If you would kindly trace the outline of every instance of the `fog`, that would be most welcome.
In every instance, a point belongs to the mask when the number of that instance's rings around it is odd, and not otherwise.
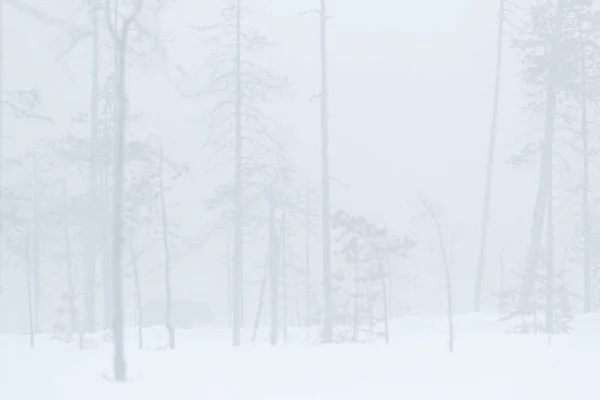
[[[241,56],[248,70],[242,97],[236,100],[234,86],[217,93],[210,91],[233,73],[235,28],[221,15],[225,2],[217,0],[147,0],[131,26],[125,70],[125,164],[118,166],[112,148],[97,150],[103,159],[90,165],[90,135],[93,130],[93,37],[88,1],[5,0],[2,6],[2,250],[0,258],[0,332],[54,334],[76,313],[85,333],[114,329],[114,290],[115,234],[122,235],[120,261],[123,277],[123,315],[125,328],[161,324],[164,301],[173,302],[174,328],[233,328],[235,341],[236,317],[242,329],[272,326],[274,314],[285,327],[327,324],[327,304],[323,305],[322,157],[320,1],[245,0],[243,10],[242,41],[258,29],[269,44],[259,50],[242,48]],[[463,0],[431,0],[414,2],[327,0],[327,90],[331,216],[341,210],[411,244],[390,258],[383,288],[385,323],[407,319],[447,317],[449,297],[455,316],[473,312],[496,77],[499,1]],[[547,68],[540,72],[537,86],[528,84],[528,54],[514,42],[532,37],[536,23],[527,9],[541,2],[506,3],[489,221],[480,311],[484,314],[520,315],[520,306],[500,302],[503,292],[522,287],[522,271],[540,269],[526,260],[551,260],[571,301],[573,316],[593,310],[597,301],[595,244],[590,244],[587,268],[580,243],[582,228],[582,165],[581,148],[581,70],[572,72],[573,87],[562,81],[558,85],[559,110],[555,125],[555,157],[550,168],[554,243],[549,256],[546,241],[535,251],[535,213],[543,151],[536,151],[520,167],[508,162],[530,144],[539,145],[547,131]],[[114,17],[114,1],[102,2],[98,14],[98,135],[117,138],[120,117],[110,111],[121,104],[115,83],[115,41],[108,27]],[[264,165],[243,178],[243,258],[235,259],[236,203],[218,190],[234,182],[236,153],[231,145],[235,138],[235,101],[252,116],[241,115],[245,168]],[[596,47],[589,56],[589,162],[589,221],[595,221],[596,133]],[[333,225],[331,269],[353,285],[352,257],[337,239],[344,229]],[[124,208],[120,233],[114,230],[115,205],[114,168],[124,168]],[[269,168],[281,168],[281,159],[295,172],[287,182],[267,179]],[[120,29],[136,2],[123,0],[116,29]],[[282,200],[270,210],[268,191],[275,185]],[[99,183],[96,195],[90,191],[90,171],[97,167]],[[282,281],[279,294],[268,289],[275,270]],[[151,155],[137,154],[130,142],[147,145]],[[598,36],[592,23],[585,36],[593,44]],[[333,307],[342,307],[338,291],[334,278]],[[141,324],[137,308],[147,306],[149,314]],[[310,231],[307,245],[306,204],[310,204]],[[236,270],[243,274],[240,292],[235,289]],[[551,52],[553,38],[548,32],[544,49]],[[544,104],[537,112],[527,108],[533,101]],[[160,142],[167,162],[157,161]],[[278,295],[285,314],[272,305]],[[165,276],[170,278],[170,294],[165,294]],[[93,290],[85,276],[93,269]],[[240,296],[240,316],[235,309],[236,294]],[[546,205],[540,206],[543,231]],[[265,139],[267,151],[255,144]],[[585,236],[589,239],[595,231],[593,224]],[[593,270],[584,284],[585,268]],[[168,251],[164,246],[165,215]],[[273,267],[273,257],[279,257],[281,265]],[[158,179],[157,166],[166,166]],[[26,102],[33,95],[40,103]]]

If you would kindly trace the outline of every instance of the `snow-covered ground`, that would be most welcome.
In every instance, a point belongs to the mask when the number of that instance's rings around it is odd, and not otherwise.
[[[79,351],[76,343],[67,344],[41,336],[37,338],[36,350],[29,350],[27,336],[0,336],[0,392],[6,400],[185,400],[234,399],[238,400],[287,399],[451,400],[536,400],[596,400],[600,398],[597,363],[600,358],[600,314],[581,317],[573,325],[575,333],[552,337],[503,334],[504,328],[494,316],[467,315],[456,318],[456,344],[453,356],[447,353],[446,324],[444,320],[404,319],[392,323],[392,344],[313,345],[309,332],[291,329],[288,333],[289,343],[273,348],[264,343],[267,331],[261,331],[259,344],[248,344],[236,349],[230,348],[230,333],[225,330],[178,331],[178,350],[170,352],[159,349],[165,341],[164,329],[157,327],[144,331],[145,350],[137,350],[137,334],[134,329],[127,332],[127,357],[130,381],[124,385],[110,382],[112,347],[101,335],[86,338],[86,351]],[[252,336],[250,330],[243,335]]]

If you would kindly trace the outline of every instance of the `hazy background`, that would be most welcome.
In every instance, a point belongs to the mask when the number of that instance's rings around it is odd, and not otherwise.
[[[410,306],[412,315],[444,314],[443,275],[429,221],[418,218],[421,195],[440,205],[447,234],[455,233],[452,270],[457,313],[470,311],[478,250],[485,167],[491,119],[497,25],[497,2],[476,0],[425,0],[407,3],[384,0],[331,0],[329,8],[335,18],[331,21],[329,39],[330,63],[331,157],[332,175],[346,186],[332,183],[332,212],[340,208],[364,216],[398,234],[413,236],[419,244],[401,268],[418,276],[417,282],[405,284],[402,300]],[[200,202],[213,193],[215,185],[228,179],[234,168],[215,174],[208,169],[210,154],[201,148],[204,120],[210,115],[210,101],[184,99],[179,92],[187,83],[179,69],[190,72],[208,55],[201,35],[188,26],[215,23],[214,1],[173,0],[161,14],[159,28],[165,37],[166,59],[157,53],[140,59],[130,55],[128,90],[132,111],[144,114],[141,120],[128,125],[137,134],[161,134],[172,157],[190,162],[193,174],[171,194],[184,205],[171,213],[186,234],[201,236],[216,217],[204,211]],[[89,107],[89,40],[58,61],[58,55],[69,45],[69,36],[57,28],[52,28],[7,6],[5,18],[5,91],[36,87],[43,93],[41,110],[55,119],[53,124],[17,121],[6,113],[6,158],[48,132],[58,134],[70,131],[85,135],[89,126],[75,123],[72,118]],[[290,91],[269,104],[269,113],[279,125],[290,158],[304,180],[319,182],[320,159],[318,102],[309,99],[319,92],[319,56],[317,15],[298,16],[299,12],[318,6],[317,1],[264,0],[257,11],[256,24],[278,45],[263,54],[265,64],[290,80]],[[525,102],[519,77],[519,55],[506,41],[487,272],[484,287],[484,310],[494,311],[497,302],[491,294],[498,289],[499,253],[504,246],[507,272],[521,260],[528,240],[536,181],[536,168],[513,169],[504,161],[521,147],[524,137],[532,134],[524,123],[531,118],[522,108]],[[220,325],[227,322],[227,277],[224,265],[225,242],[219,234],[210,243],[176,259],[173,282],[175,298],[192,298],[210,303]],[[15,263],[2,272],[4,292],[0,298],[0,329],[27,331],[25,269]],[[51,326],[62,283],[61,270],[42,266],[45,302],[41,313],[46,329]],[[158,266],[148,261],[142,274],[146,300],[158,297],[162,288]],[[50,1],[48,11],[85,24],[85,15],[71,11],[66,1]],[[257,284],[247,283],[246,302],[248,316],[256,311]],[[251,243],[247,245],[249,257],[263,258],[264,246],[253,252]],[[259,280],[263,271],[247,272],[247,281]],[[315,270],[319,268],[319,244],[313,248]],[[129,305],[132,300],[130,281],[126,281]]]

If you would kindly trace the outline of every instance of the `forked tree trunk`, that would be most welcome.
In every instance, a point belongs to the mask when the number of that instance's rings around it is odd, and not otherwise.
[[[144,0],[136,0],[135,9],[129,17],[123,21],[121,32],[119,33],[118,27],[111,27],[115,45],[118,49],[118,73],[116,74],[117,88],[116,98],[118,114],[118,124],[114,144],[114,170],[113,186],[114,193],[113,202],[112,249],[113,309],[113,317],[114,365],[115,381],[120,382],[126,381],[127,373],[124,350],[124,325],[123,302],[122,265],[123,206],[125,147],[125,130],[127,109],[126,102],[126,58],[129,40],[129,28],[141,11]]]
[[[505,0],[500,0],[500,3],[496,57],[495,85],[492,118],[492,122],[488,152],[488,157],[486,169],[486,176],[484,200],[481,227],[479,255],[476,277],[474,300],[474,312],[480,312],[481,308],[481,302],[483,281],[486,264],[487,242],[491,207],[492,191],[492,179],[494,163],[495,147],[497,132],[498,113],[499,105],[501,77],[502,56],[504,24]]]
[[[269,278],[270,262],[269,260],[270,256],[270,245],[265,258],[265,264],[264,273],[260,288],[259,295],[257,313],[255,319],[254,327],[251,341],[254,343],[256,340],[257,336],[263,309],[264,307],[264,299],[266,291],[266,286]]]

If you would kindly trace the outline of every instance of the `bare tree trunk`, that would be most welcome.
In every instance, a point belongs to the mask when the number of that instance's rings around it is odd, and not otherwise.
[[[583,194],[582,203],[583,219],[584,241],[584,313],[590,313],[593,307],[592,296],[591,261],[590,215],[589,196],[589,160],[587,102],[587,73],[585,45],[581,27],[581,21],[578,20],[578,27],[580,44],[581,58],[582,91],[581,106],[581,129],[583,153],[583,186],[582,190]]]
[[[37,158],[37,148],[33,152],[33,204],[33,268],[34,290],[34,301],[35,305],[34,310],[34,328],[36,333],[40,333],[40,316],[41,294],[41,279],[39,255],[39,184],[39,168]]]
[[[159,188],[161,207],[163,241],[163,245],[165,261],[164,281],[165,285],[166,306],[165,309],[165,324],[169,337],[169,347],[171,350],[175,349],[175,330],[171,323],[172,303],[171,272],[171,257],[168,239],[168,234],[169,236],[166,209],[166,204],[164,191],[163,176],[164,152],[161,140],[160,145],[159,178]]]
[[[360,281],[359,263],[358,253],[355,260],[354,270],[355,274],[355,282],[354,305],[354,315],[353,322],[354,320],[353,335],[353,340],[354,342],[358,341],[360,321],[359,306]]]
[[[113,338],[115,347],[114,358],[114,365],[115,381],[120,382],[126,381],[127,374],[124,350],[124,325],[123,302],[122,266],[123,202],[124,188],[125,136],[126,115],[127,111],[125,86],[126,78],[126,59],[130,26],[140,13],[143,5],[143,0],[137,0],[134,12],[124,21],[120,35],[117,27],[111,27],[115,44],[118,48],[118,73],[116,77],[118,90],[116,96],[119,123],[114,142],[114,173],[113,188],[114,192],[113,205],[112,253],[113,304]]]
[[[232,268],[231,255],[230,242],[231,244],[230,237],[230,231],[231,230],[227,229],[226,246],[226,257],[227,279],[227,285],[228,317],[228,328],[232,329],[232,315],[233,310],[232,303]]]
[[[392,264],[392,260],[390,255],[388,251],[387,257],[388,261],[388,302],[389,320],[393,320],[394,316],[393,311],[394,310],[393,305],[393,287],[394,277]]]
[[[311,286],[310,245],[310,222],[311,218],[310,213],[310,205],[309,192],[307,188],[306,203],[306,222],[305,245],[305,273],[304,277],[305,297],[305,305],[306,321],[305,323],[306,327],[310,327],[312,325],[311,314],[311,297],[312,293]]]
[[[296,315],[296,323],[298,327],[302,327],[303,322],[302,321],[301,304],[301,300],[298,279],[298,277],[295,273],[291,276],[293,277],[294,291],[294,300]]]
[[[382,292],[383,302],[384,323],[385,335],[385,339],[386,343],[389,343],[389,315],[388,298],[386,277],[385,270],[381,261],[378,255],[378,262]]]
[[[288,282],[286,252],[286,214],[284,210],[282,217],[280,241],[281,239],[281,266],[282,274],[283,296],[283,338],[284,342],[287,342],[288,314]]]
[[[554,257],[554,247],[553,224],[553,190],[552,179],[550,179],[548,191],[549,191],[548,199],[547,244],[548,248],[547,259],[546,306],[545,314],[546,320],[546,332],[550,334],[554,333],[554,282],[555,278]]]
[[[143,325],[142,302],[141,287],[138,262],[137,257],[133,245],[133,233],[130,233],[129,244],[129,248],[131,259],[133,274],[134,283],[135,289],[135,296],[137,324],[138,328],[138,338],[139,350],[143,349]]]
[[[534,211],[531,233],[531,240],[527,262],[517,307],[517,313],[526,314],[530,311],[529,303],[536,281],[536,273],[541,247],[543,228],[543,222],[548,201],[550,182],[552,178],[552,162],[553,142],[557,104],[557,82],[561,55],[560,44],[564,19],[564,0],[558,0],[555,17],[555,21],[549,53],[549,73],[546,97],[546,109],[544,129],[544,137],[542,147],[542,156],[538,189]]]
[[[480,312],[481,308],[482,287],[486,263],[487,241],[488,235],[492,193],[492,178],[493,172],[498,115],[500,91],[502,58],[505,4],[505,0],[500,0],[500,4],[497,45],[497,60],[495,76],[495,86],[493,108],[492,123],[488,153],[488,158],[486,170],[486,178],[484,200],[481,228],[479,256],[476,277],[474,300],[474,312]]]
[[[113,307],[112,303],[111,272],[110,258],[111,250],[111,232],[110,221],[111,209],[110,204],[111,200],[110,195],[109,179],[108,177],[109,173],[108,169],[103,167],[101,171],[100,198],[101,209],[100,211],[103,218],[100,222],[100,227],[102,230],[101,238],[102,266],[103,275],[102,273],[103,286],[106,292],[105,295],[105,307],[110,308],[109,315],[112,321],[112,311]]]
[[[90,141],[90,169],[89,210],[88,243],[87,255],[89,264],[89,274],[94,277],[94,293],[95,289],[96,263],[98,244],[97,242],[99,221],[98,216],[98,116],[99,82],[99,4],[97,0],[92,0],[91,5],[92,33],[92,81],[90,105],[91,128]],[[105,280],[106,273],[103,269],[103,320],[102,324],[104,329],[108,329],[110,325],[110,292]],[[91,280],[87,283],[91,284]]]
[[[64,222],[65,248],[65,254],[67,271],[67,282],[68,300],[70,319],[70,327],[72,332],[76,332],[81,336],[81,331],[79,328],[79,324],[77,310],[75,304],[75,289],[73,279],[72,257],[71,250],[71,239],[69,225],[69,213],[67,193],[66,180],[62,180],[62,189]]]
[[[254,327],[251,341],[254,343],[256,340],[263,308],[264,306],[264,298],[266,290],[266,286],[269,276],[269,271],[270,267],[269,263],[270,255],[270,247],[266,257],[265,264],[265,268],[263,278],[261,284],[259,295],[257,313],[255,319]]]
[[[34,318],[33,307],[32,284],[32,267],[31,262],[29,233],[26,233],[25,240],[26,263],[27,265],[27,282],[28,304],[29,330],[30,348],[34,348],[35,333]]]
[[[449,339],[448,344],[450,353],[453,353],[454,347],[453,309],[452,296],[451,274],[448,256],[440,220],[438,215],[428,203],[424,201],[423,206],[432,219],[436,229],[441,252],[446,284],[447,303],[448,325]]]
[[[4,2],[0,0],[0,295],[1,297],[3,292],[2,283],[2,272],[4,264],[3,261],[3,217],[2,209],[3,211],[3,181],[2,177],[3,171],[2,161],[3,157],[4,122],[4,82],[3,78],[4,70],[4,35],[3,20],[4,16],[3,7]]]
[[[124,28],[119,44],[120,49],[119,72],[118,78],[119,84],[118,101],[120,113],[118,133],[115,139],[114,175],[113,182],[114,186],[113,211],[112,253],[113,307],[113,338],[115,346],[114,363],[115,380],[121,382],[126,381],[126,366],[124,356],[124,326],[123,303],[122,270],[122,229],[123,207],[124,175],[125,120],[124,115],[126,111],[125,102],[125,60],[127,37],[127,32]]]
[[[333,340],[333,301],[332,280],[331,247],[330,196],[329,148],[329,131],[327,65],[327,22],[328,18],[326,8],[326,0],[321,0],[320,17],[320,29],[321,71],[321,118],[322,152],[321,156],[322,168],[322,224],[323,256],[323,278],[324,300],[324,314],[322,343],[331,343]]]
[[[269,195],[270,208],[269,219],[269,233],[270,249],[269,258],[270,272],[271,294],[271,328],[270,341],[271,345],[276,345],[278,340],[278,322],[279,280],[279,271],[278,242],[275,211],[276,211],[275,196],[273,188],[271,188]]]
[[[236,85],[235,116],[235,177],[234,200],[235,215],[234,220],[234,249],[233,272],[233,344],[234,347],[241,345],[241,333],[243,306],[243,243],[244,238],[243,227],[243,212],[242,157],[243,153],[242,148],[243,143],[242,128],[242,92],[241,69],[241,0],[236,0],[236,52],[235,63]]]
[[[500,281],[500,288],[499,292],[500,294],[504,293],[504,277],[505,269],[504,258],[504,254],[505,248],[502,248],[502,249],[500,253],[500,274],[501,272]],[[505,312],[501,301],[499,311],[501,315]]]

